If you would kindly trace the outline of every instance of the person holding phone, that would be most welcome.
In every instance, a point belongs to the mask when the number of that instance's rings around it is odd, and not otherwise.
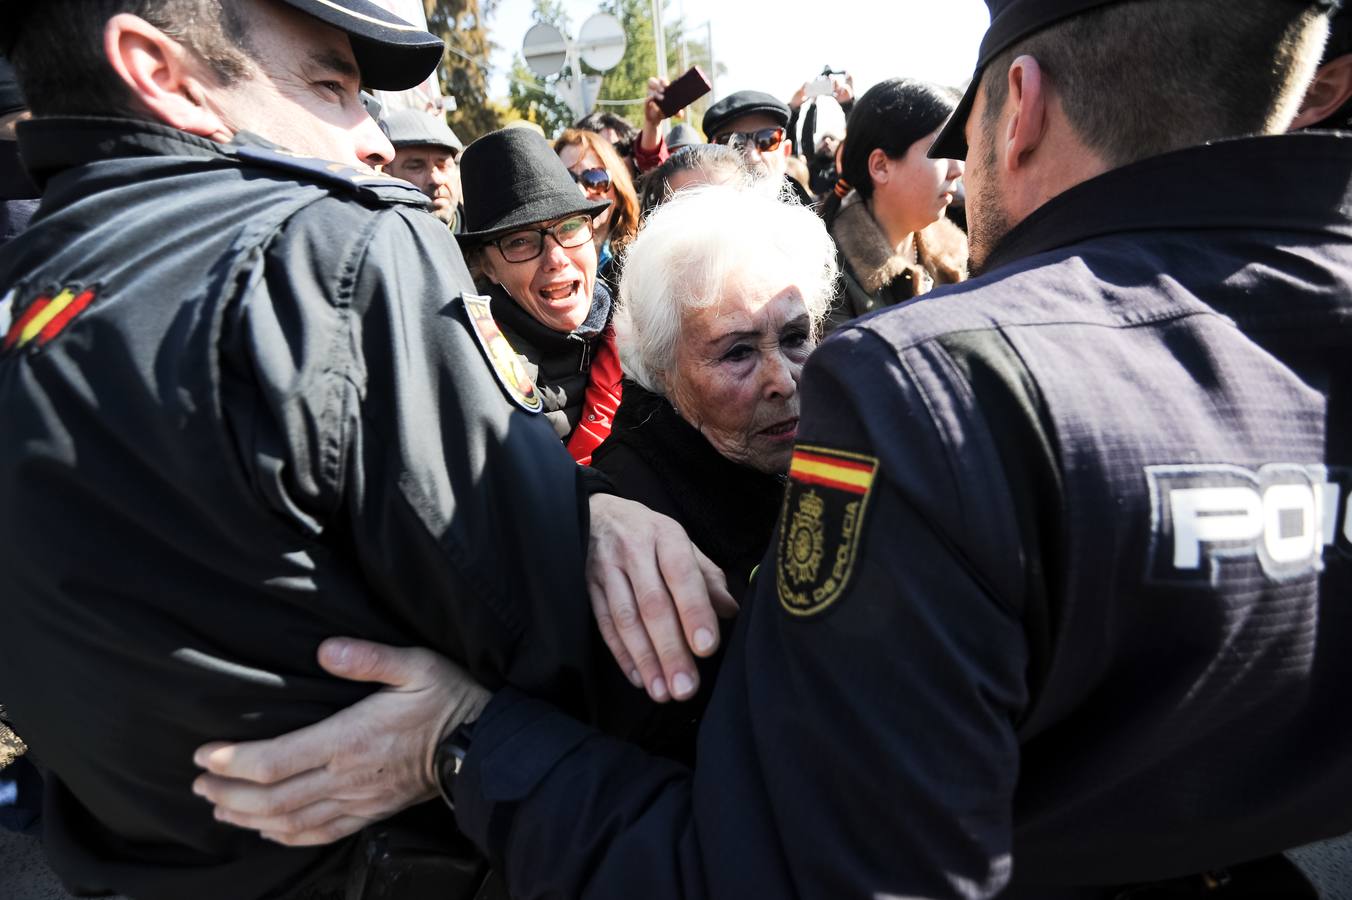
[[[644,111],[644,126],[634,145],[633,158],[638,173],[643,174],[653,170],[666,161],[675,149],[661,134],[660,126],[664,119],[677,116],[692,103],[713,89],[705,73],[697,66],[693,66],[673,82],[655,77],[648,80],[648,95]]]

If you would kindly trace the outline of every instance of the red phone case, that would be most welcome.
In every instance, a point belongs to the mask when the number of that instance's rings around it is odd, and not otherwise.
[[[697,66],[693,66],[668,86],[664,93],[663,99],[659,105],[665,116],[670,117],[713,89],[704,72]]]

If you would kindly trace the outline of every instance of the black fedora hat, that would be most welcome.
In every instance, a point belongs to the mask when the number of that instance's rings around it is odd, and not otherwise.
[[[1074,17],[1093,9],[1124,0],[985,0],[990,10],[991,22],[980,46],[978,61],[972,80],[960,102],[928,153],[930,158],[965,159],[968,148],[964,130],[986,67],[997,56],[1020,40],[1066,19]],[[1307,5],[1329,10],[1337,8],[1342,0],[1299,0]]]
[[[485,135],[469,145],[460,156],[460,165],[465,213],[465,232],[455,235],[463,244],[474,247],[488,237],[515,229],[580,213],[595,215],[607,208],[611,201],[588,201],[544,136],[525,128],[506,128]]]

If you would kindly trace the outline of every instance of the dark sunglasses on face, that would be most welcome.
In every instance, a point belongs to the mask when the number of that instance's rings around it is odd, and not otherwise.
[[[492,240],[493,245],[497,247],[507,262],[518,263],[532,260],[540,256],[545,248],[545,235],[551,235],[561,247],[568,249],[584,246],[593,236],[591,216],[585,214],[571,217],[544,227],[518,230]]]
[[[590,168],[578,173],[569,170],[569,174],[575,182],[582,186],[585,190],[597,193],[605,193],[611,188],[612,180],[608,172],[603,168]]]
[[[777,149],[784,139],[785,129],[781,127],[774,127],[761,129],[751,132],[731,132],[719,135],[713,139],[712,143],[740,147],[750,143],[763,153],[771,152]]]

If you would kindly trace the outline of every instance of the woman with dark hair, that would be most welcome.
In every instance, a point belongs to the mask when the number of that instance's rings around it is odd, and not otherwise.
[[[639,209],[635,189],[627,166],[620,158],[613,146],[596,132],[569,128],[554,142],[554,149],[586,198],[593,201],[610,201],[610,207],[597,216],[594,222],[594,240],[597,251],[599,276],[613,294],[619,281],[619,257],[624,247],[637,233],[639,222]]]
[[[956,283],[966,278],[967,237],[943,215],[953,198],[964,167],[960,161],[928,159],[927,152],[955,105],[943,88],[908,79],[891,79],[875,85],[858,100],[850,114],[841,161],[841,178],[822,212],[840,253],[842,277],[826,327],[831,331],[860,315],[920,296],[937,284]]]

